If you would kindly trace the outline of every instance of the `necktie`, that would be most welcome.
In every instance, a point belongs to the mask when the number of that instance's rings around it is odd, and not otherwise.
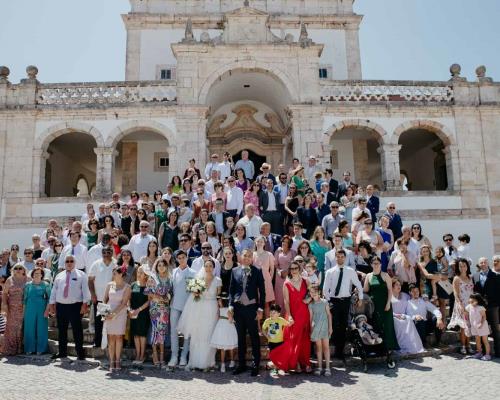
[[[75,253],[75,248],[76,247],[72,246],[71,255],[73,255],[74,257]]]
[[[270,237],[266,239],[265,244],[265,250],[269,252],[272,252],[270,242],[269,243],[270,238]]]
[[[64,298],[67,298],[69,294],[69,290],[70,280],[71,273],[70,271],[66,271],[66,280],[63,295]]]
[[[340,291],[341,286],[342,282],[343,274],[343,268],[340,268],[340,273],[339,275],[337,284],[335,289],[334,296],[337,297]]]
[[[452,255],[452,251],[453,251],[451,246],[450,248],[449,246],[449,255],[451,256]]]

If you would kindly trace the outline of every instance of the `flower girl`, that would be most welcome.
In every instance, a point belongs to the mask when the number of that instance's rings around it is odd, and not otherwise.
[[[230,359],[229,369],[234,367],[234,357],[233,350],[237,348],[238,344],[237,332],[232,317],[228,317],[228,298],[227,293],[222,293],[219,297],[219,318],[214,331],[212,335],[210,343],[211,347],[215,348],[220,350],[221,358],[221,372],[225,372],[225,351],[229,349]]]

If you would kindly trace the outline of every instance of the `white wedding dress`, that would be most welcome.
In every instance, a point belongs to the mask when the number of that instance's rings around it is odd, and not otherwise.
[[[186,303],[178,324],[178,331],[190,339],[189,359],[188,368],[206,369],[215,366],[215,359],[216,349],[210,346],[210,341],[218,319],[217,289],[222,286],[222,280],[218,277],[214,277],[210,285],[198,301],[194,301],[194,296],[190,295]]]

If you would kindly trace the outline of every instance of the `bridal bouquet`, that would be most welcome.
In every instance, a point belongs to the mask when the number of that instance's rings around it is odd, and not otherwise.
[[[110,314],[111,314],[111,306],[108,304],[102,303],[98,303],[97,306],[97,315],[100,316],[102,321],[105,321],[107,316]]]
[[[194,295],[194,299],[195,301],[199,301],[202,293],[206,290],[206,283],[203,279],[197,278],[192,278],[187,281],[186,291]]]

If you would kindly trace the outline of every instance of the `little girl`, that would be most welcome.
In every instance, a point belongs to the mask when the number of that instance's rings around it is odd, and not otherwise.
[[[490,332],[486,316],[485,303],[480,294],[475,293],[470,295],[469,300],[469,304],[464,308],[470,322],[470,334],[475,336],[477,351],[473,358],[484,360],[482,361],[487,361],[491,360],[490,351],[490,346],[488,342],[488,336]],[[483,343],[485,351],[483,356],[482,347]]]
[[[330,363],[330,356],[329,339],[332,334],[332,318],[329,307],[328,302],[320,296],[319,288],[313,286],[309,290],[313,301],[307,306],[309,307],[311,326],[311,341],[315,343],[316,347],[316,352],[318,363],[318,367],[314,372],[315,376],[320,376],[322,372],[322,360],[324,354],[325,362],[325,376],[331,376]]]
[[[232,317],[228,317],[228,297],[226,293],[222,293],[219,297],[219,318],[210,341],[210,346],[221,351],[221,372],[226,372],[225,363],[225,354],[226,350],[230,350],[230,361],[229,368],[234,368],[234,357],[233,350],[237,348],[238,344],[237,332]]]

